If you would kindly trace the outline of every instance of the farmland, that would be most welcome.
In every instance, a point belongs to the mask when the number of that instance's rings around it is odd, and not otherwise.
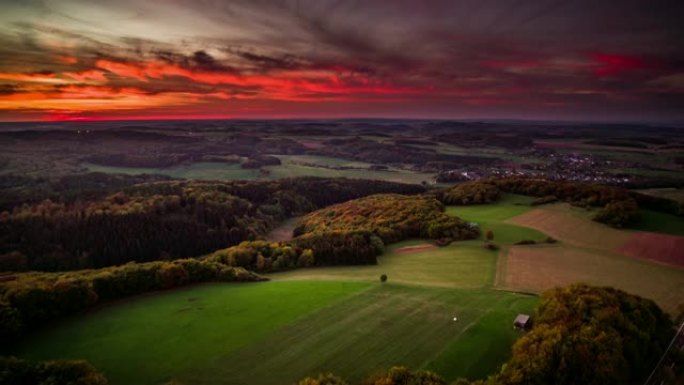
[[[410,240],[401,242],[388,246],[384,254],[378,257],[378,265],[327,267],[321,267],[274,274],[270,277],[276,280],[342,280],[372,282],[376,282],[381,274],[387,274],[392,282],[417,285],[458,288],[480,288],[490,286],[493,281],[496,262],[496,252],[483,249],[479,241],[455,242],[448,246],[444,247],[407,253],[401,251],[408,246],[425,245],[426,241],[418,240]]]
[[[122,167],[99,165],[88,163],[82,163],[83,167],[91,172],[120,173],[132,175],[149,174],[158,174],[180,179],[215,180],[249,180],[266,179],[271,180],[302,176],[340,177],[385,180],[389,181],[419,184],[424,181],[432,181],[435,174],[398,169],[384,170],[368,170],[370,164],[359,162],[352,162],[337,158],[306,156],[289,156],[283,155],[278,157],[283,161],[281,165],[263,167],[264,173],[258,170],[241,168],[240,164],[232,164],[217,162],[198,162],[161,168],[139,167]]]
[[[42,359],[61,358],[86,358],[106,374],[113,384],[154,384],[174,379],[186,384],[279,384],[292,382],[306,375],[323,371],[334,371],[357,380],[380,368],[397,364],[438,369],[449,379],[461,376],[483,377],[508,358],[510,345],[516,337],[509,324],[517,312],[530,312],[536,302],[535,297],[485,290],[444,289],[390,284],[353,283],[336,281],[278,281],[268,283],[241,285],[208,284],[188,289],[140,297],[101,308],[62,323],[33,336],[18,353],[23,356]]]
[[[533,240],[538,242],[545,240],[547,236],[543,233],[528,227],[518,225],[506,222],[507,219],[523,214],[531,210],[530,203],[533,199],[525,196],[510,194],[504,194],[503,198],[494,204],[449,207],[447,211],[450,215],[455,215],[460,217],[467,221],[477,223],[483,231],[490,230],[494,233],[494,239],[496,243],[507,244],[511,244],[523,240]]]
[[[675,312],[684,297],[684,255],[682,248],[684,237],[655,233],[616,229],[591,221],[586,211],[563,204],[555,204],[537,208],[506,220],[510,223],[533,227],[558,239],[562,243],[551,245],[514,246],[500,256],[497,275],[497,287],[513,290],[540,292],[556,286],[579,282],[616,287],[654,300],[669,312]],[[681,220],[675,218],[671,225],[681,225]]]
[[[490,204],[448,207],[446,212],[492,230],[500,251],[483,248],[481,240],[457,241],[441,248],[424,239],[411,239],[387,245],[376,265],[323,267],[293,270],[268,274],[271,282],[239,285],[205,284],[184,289],[145,295],[103,306],[62,321],[34,334],[15,351],[19,356],[38,359],[81,358],[89,360],[108,377],[113,385],[165,383],[172,380],[185,385],[234,384],[274,385],[293,382],[305,376],[321,372],[333,372],[355,382],[380,369],[396,365],[433,370],[450,381],[463,377],[478,379],[492,373],[511,356],[510,347],[519,336],[509,325],[517,313],[532,313],[539,298],[522,293],[538,293],[557,286],[579,282],[616,287],[655,300],[662,308],[674,313],[684,297],[684,270],[620,254],[619,249],[635,232],[618,230],[591,221],[586,212],[561,204],[530,206],[532,198],[505,193],[500,201]],[[299,220],[291,218],[267,236],[286,240]],[[527,246],[513,245],[521,240],[533,240],[539,244]],[[560,239],[560,244],[546,244],[548,234]],[[390,277],[387,283],[379,283],[381,273]]]
[[[533,246],[517,246],[510,249],[500,265],[498,287],[505,289],[528,292],[541,292],[554,287],[579,282],[602,286],[611,286],[655,300],[664,309],[674,313],[684,297],[684,270],[661,265],[612,253],[561,245],[537,245]]]

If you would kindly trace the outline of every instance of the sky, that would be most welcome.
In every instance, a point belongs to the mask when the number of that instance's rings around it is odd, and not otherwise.
[[[40,120],[47,121],[116,119],[307,118],[373,117],[455,119],[505,119],[684,122],[684,0],[601,0],[545,1],[523,0],[378,1],[148,0],[0,0],[0,121]]]

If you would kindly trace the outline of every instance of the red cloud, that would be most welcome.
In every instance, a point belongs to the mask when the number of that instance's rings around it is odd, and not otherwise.
[[[594,74],[598,77],[609,77],[621,74],[625,72],[637,71],[649,68],[653,66],[644,59],[640,57],[634,56],[611,54],[593,54],[591,57],[593,61],[597,63],[598,67],[594,70]]]
[[[76,73],[71,72],[63,73],[63,75],[72,79],[77,80],[82,82],[87,81],[93,81],[106,82],[107,80],[102,71],[96,70],[88,70]]]

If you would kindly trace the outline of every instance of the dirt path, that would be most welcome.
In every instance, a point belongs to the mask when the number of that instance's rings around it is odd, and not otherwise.
[[[407,246],[395,249],[394,253],[399,254],[407,254],[430,250],[437,248],[437,246],[430,244],[419,244],[421,245],[417,245]]]
[[[287,220],[283,222],[278,226],[265,235],[265,238],[270,241],[277,242],[282,242],[291,240],[293,236],[293,231],[296,227],[301,217],[294,217]]]

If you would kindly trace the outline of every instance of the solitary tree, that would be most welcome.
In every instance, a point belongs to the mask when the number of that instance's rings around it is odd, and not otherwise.
[[[383,283],[385,283],[387,281],[388,277],[386,274],[382,274],[380,277],[380,281]]]

